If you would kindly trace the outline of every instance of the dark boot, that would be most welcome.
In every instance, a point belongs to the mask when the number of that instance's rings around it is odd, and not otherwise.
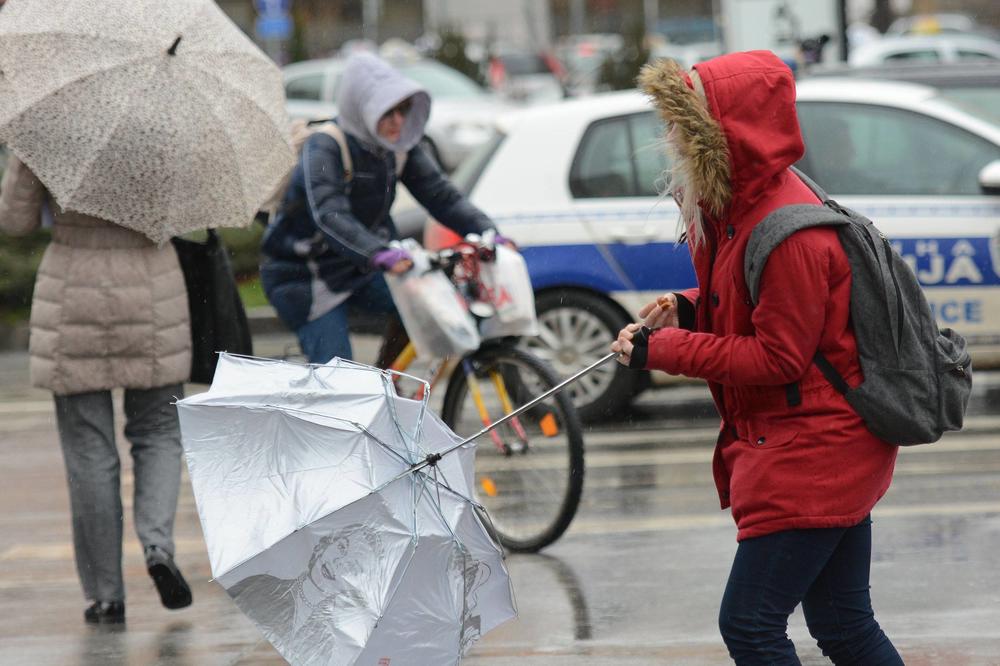
[[[120,624],[125,622],[125,607],[123,601],[95,601],[90,607],[85,610],[84,614],[86,622],[96,624]]]
[[[163,606],[169,609],[179,609],[191,605],[192,601],[191,590],[173,560],[172,556],[164,550],[156,546],[149,546],[145,551],[147,569],[154,582],[161,599]]]

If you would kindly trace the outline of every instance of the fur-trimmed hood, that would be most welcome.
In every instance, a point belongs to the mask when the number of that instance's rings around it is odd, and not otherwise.
[[[696,76],[694,81],[674,61],[662,60],[644,67],[638,79],[640,89],[649,95],[664,121],[677,132],[676,145],[700,194],[702,209],[716,217],[732,212],[729,205],[735,202],[747,207],[770,186],[773,179],[802,157],[804,146],[796,115],[794,77],[787,66],[770,51],[754,51],[726,55],[695,65]]]

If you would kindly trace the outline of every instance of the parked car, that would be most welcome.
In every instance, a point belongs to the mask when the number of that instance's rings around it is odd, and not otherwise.
[[[834,68],[810,70],[810,77],[846,77],[869,79],[884,79],[909,82],[932,86],[938,90],[940,95],[962,106],[968,105],[976,108],[976,113],[987,114],[995,123],[1000,124],[1000,62],[988,61],[975,61],[959,63],[932,63],[904,62],[862,67],[843,66]]]
[[[592,94],[598,91],[598,84],[601,67],[606,59],[622,48],[624,40],[621,35],[609,33],[568,35],[560,39],[555,51],[557,56],[566,69],[566,91],[571,96],[580,96]]]
[[[659,145],[663,128],[643,96],[628,92],[601,95],[530,110],[502,119],[495,137],[465,163],[456,175],[478,205],[521,245],[534,285],[542,335],[529,343],[565,376],[601,356],[623,324],[633,320],[639,307],[656,295],[696,284],[687,247],[675,245],[678,211],[670,197],[659,196],[666,160]],[[816,78],[799,82],[798,93],[800,121],[808,149],[799,166],[844,204],[874,219],[916,270],[940,323],[957,329],[969,338],[976,367],[1000,367],[1000,127],[953,104],[929,87],[898,82]],[[609,363],[572,388],[583,416],[594,419],[620,408],[648,383],[643,375]],[[429,224],[424,242],[433,247],[444,243],[443,227]]]
[[[980,36],[957,34],[941,35],[887,37],[861,45],[849,53],[848,62],[853,66],[866,66],[905,61],[912,62],[941,62],[1000,61],[1000,42]]]
[[[526,104],[533,104],[557,101],[565,97],[567,93],[563,81],[566,75],[562,65],[554,55],[545,51],[524,51],[495,48],[488,60],[486,78],[491,88],[498,94],[515,103]]]
[[[660,59],[674,60],[685,69],[689,69],[696,64],[724,54],[722,44],[717,41],[707,41],[683,44],[665,43],[655,46],[650,52],[650,62]]]
[[[933,13],[931,14],[919,14],[901,17],[894,20],[886,31],[886,35],[919,35],[942,34],[971,34],[994,38],[1000,37],[1000,32],[993,28],[980,24],[972,17],[966,14],[956,13]]]
[[[426,144],[445,170],[451,171],[475,148],[489,139],[496,116],[513,108],[464,75],[434,60],[408,59],[390,61],[406,75],[425,87],[432,97],[431,114],[426,127]],[[332,117],[337,113],[336,100],[340,78],[347,60],[342,58],[331,58],[293,63],[282,69],[289,117],[310,119]]]

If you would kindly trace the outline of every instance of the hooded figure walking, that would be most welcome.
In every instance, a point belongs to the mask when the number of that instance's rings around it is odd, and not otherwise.
[[[863,379],[849,315],[851,271],[835,229],[821,226],[796,232],[772,252],[762,275],[758,306],[752,306],[744,277],[744,252],[753,227],[776,208],[792,204],[822,204],[789,168],[804,155],[804,147],[797,120],[793,74],[773,53],[761,51],[726,55],[697,65],[689,74],[667,60],[643,68],[639,85],[652,99],[667,126],[666,147],[672,158],[668,188],[681,208],[681,221],[692,256],[699,287],[682,293],[664,295],[638,312],[651,335],[638,335],[639,323],[625,327],[611,347],[629,367],[654,369],[707,380],[722,421],[712,466],[722,508],[731,507],[739,542],[719,614],[720,630],[732,658],[739,664],[799,664],[787,632],[787,619],[800,602],[811,636],[836,664],[902,664],[900,657],[875,620],[870,598],[871,510],[890,485],[898,448],[873,436],[858,415],[811,361],[819,350],[853,387]]]
[[[323,131],[308,137],[279,210],[264,236],[261,272],[264,291],[283,322],[296,332],[304,355],[313,363],[325,363],[334,357],[352,358],[347,314],[351,306],[388,316],[390,323],[376,364],[383,367],[391,362],[406,341],[382,272],[404,273],[413,266],[407,251],[389,246],[398,234],[389,213],[399,180],[432,216],[461,235],[496,229],[488,216],[471,204],[446,178],[434,160],[420,144],[430,111],[431,97],[419,86],[373,54],[353,55],[345,68],[338,96],[339,115],[335,122],[345,135],[353,169],[348,175],[337,139]]]

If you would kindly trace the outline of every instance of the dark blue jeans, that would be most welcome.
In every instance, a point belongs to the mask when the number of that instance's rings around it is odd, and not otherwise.
[[[335,357],[352,360],[352,350],[349,334],[349,311],[354,308],[376,313],[394,315],[397,311],[384,277],[379,275],[352,293],[347,300],[320,317],[301,326],[296,332],[303,353],[311,363],[326,363]]]
[[[862,666],[901,665],[901,658],[874,618],[869,591],[871,551],[871,521],[869,517],[854,527],[842,528],[791,530],[744,540],[739,544],[720,610],[720,629],[731,656],[739,665],[765,664],[779,666],[800,664],[787,633],[787,619],[800,602],[809,631],[825,655],[836,664],[852,664]]]

